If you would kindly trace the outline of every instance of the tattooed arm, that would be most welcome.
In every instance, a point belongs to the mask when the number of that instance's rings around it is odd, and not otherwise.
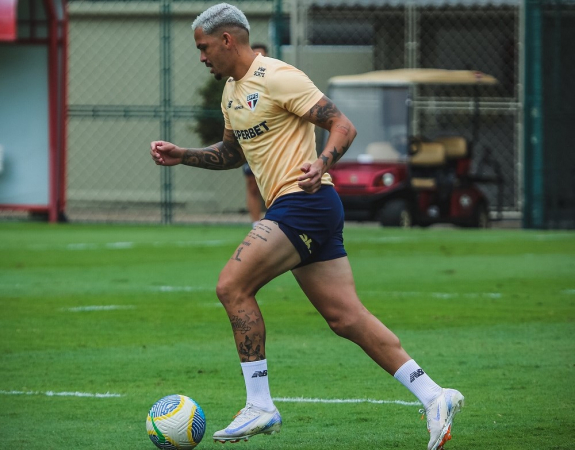
[[[339,111],[335,104],[327,97],[323,96],[318,103],[311,108],[309,112],[304,115],[303,118],[316,125],[329,131],[329,136],[325,147],[317,160],[312,163],[305,163],[301,169],[304,174],[298,178],[300,187],[305,191],[309,193],[316,192],[321,186],[321,177],[325,173],[337,162],[350,146],[354,139],[357,133],[355,127],[347,117]]]
[[[225,129],[224,132],[223,141],[202,149],[189,149],[179,147],[169,142],[163,141],[152,141],[150,153],[156,165],[171,166],[180,164],[213,170],[223,170],[235,168],[242,166],[246,160],[240,145],[231,130]]]

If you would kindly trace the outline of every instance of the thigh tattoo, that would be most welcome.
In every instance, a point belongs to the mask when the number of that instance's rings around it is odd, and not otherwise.
[[[236,252],[230,259],[241,262],[242,261],[240,255],[244,248],[250,246],[252,241],[261,240],[267,243],[268,239],[266,236],[273,230],[268,226],[259,222],[255,227],[255,228],[251,230],[246,238],[240,245],[237,249]]]

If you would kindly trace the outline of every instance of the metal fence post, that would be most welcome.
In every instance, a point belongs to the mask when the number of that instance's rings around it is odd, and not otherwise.
[[[273,43],[275,58],[282,60],[282,49],[283,23],[283,11],[282,6],[283,0],[275,0],[273,22]]]
[[[171,68],[171,29],[172,25],[171,8],[171,0],[162,0],[160,16],[160,79],[161,131],[162,139],[169,141],[172,139],[172,121]],[[173,172],[171,167],[162,167],[161,174],[161,215],[163,224],[171,224],[173,219],[173,204],[172,199],[173,177]]]
[[[544,212],[543,141],[543,102],[542,81],[541,2],[537,0],[526,0],[524,9],[525,19],[525,43],[524,47],[525,57],[525,122],[524,131],[525,153],[524,181],[525,197],[523,216],[523,227],[528,228],[542,228],[544,221]]]

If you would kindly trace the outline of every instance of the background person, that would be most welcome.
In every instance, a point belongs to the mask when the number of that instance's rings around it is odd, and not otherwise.
[[[247,161],[242,167],[246,182],[246,203],[249,215],[254,227],[261,218],[262,202],[262,198],[254,175]],[[263,57],[267,56],[268,52],[267,45],[259,43],[255,43],[251,46],[254,53],[260,53]]]
[[[249,24],[244,14],[234,6],[222,3],[209,8],[197,17],[192,26],[200,58],[217,80],[227,77],[222,97],[222,110],[225,122],[223,141],[206,148],[188,149],[163,141],[152,141],[150,151],[156,165],[169,166],[180,164],[215,170],[238,168],[247,160],[250,164],[268,208],[265,216],[245,237],[221,271],[215,291],[229,317],[246,387],[246,404],[227,427],[214,433],[213,438],[221,442],[246,440],[257,434],[270,434],[280,431],[282,420],[270,394],[265,344],[266,328],[255,296],[259,289],[281,274],[291,271],[304,293],[335,333],[356,343],[381,367],[408,388],[424,404],[430,436],[428,450],[440,449],[449,438],[453,417],[463,405],[464,397],[455,389],[444,389],[437,385],[405,351],[397,337],[363,306],[357,295],[351,269],[343,243],[343,208],[327,172],[350,146],[356,135],[355,127],[328,98],[323,95],[304,73],[283,62],[254,53],[249,44]],[[315,148],[314,124],[329,131],[326,145],[318,158]]]

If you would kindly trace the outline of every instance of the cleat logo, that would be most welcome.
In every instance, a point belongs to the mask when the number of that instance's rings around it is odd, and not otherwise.
[[[255,371],[252,376],[251,378],[264,377],[268,375],[268,371],[266,370],[262,370],[264,371]]]
[[[426,374],[425,373],[421,368],[416,371],[412,372],[410,375],[410,383],[413,383],[413,381],[422,375]]]
[[[234,429],[229,427],[225,429],[225,432],[229,434],[232,434],[237,432],[243,428],[246,428],[251,424],[257,420],[258,420],[259,416],[254,418]]]

